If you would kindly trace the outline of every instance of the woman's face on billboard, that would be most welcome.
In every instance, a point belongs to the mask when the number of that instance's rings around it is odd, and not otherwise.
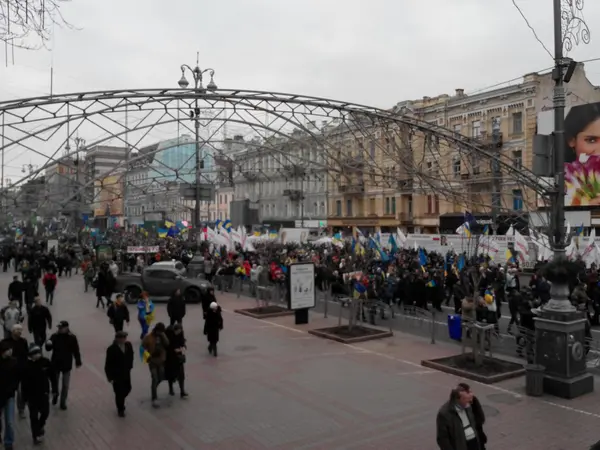
[[[569,142],[569,146],[574,149],[578,160],[581,155],[595,155],[600,156],[600,118],[591,123]]]

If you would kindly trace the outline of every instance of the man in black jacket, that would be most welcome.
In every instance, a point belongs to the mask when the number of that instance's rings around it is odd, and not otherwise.
[[[110,304],[107,313],[108,318],[109,316],[110,322],[114,328],[115,332],[123,331],[124,324],[126,321],[129,325],[130,318],[129,311],[127,306],[123,300],[123,294],[118,294],[116,297],[115,302]]]
[[[14,300],[18,301],[19,309],[22,309],[23,303],[23,295],[24,287],[23,283],[19,280],[17,275],[15,275],[12,282],[9,284],[8,291],[8,296],[9,302]]]
[[[478,434],[477,423],[471,408],[472,395],[462,387],[459,386],[451,391],[450,399],[440,409],[437,415],[436,424],[437,443],[440,450],[481,450],[480,437]]]
[[[42,442],[45,432],[45,427],[46,421],[49,415],[50,405],[50,393],[54,394],[57,390],[57,380],[56,375],[49,360],[42,356],[42,349],[34,343],[29,350],[29,357],[22,374],[22,389],[24,399],[28,406],[30,418],[30,424],[33,440],[36,445]]]
[[[52,350],[51,362],[57,378],[61,377],[60,397],[60,410],[67,410],[66,403],[69,389],[71,372],[74,359],[77,369],[82,365],[79,345],[76,336],[70,332],[68,322],[62,320],[58,325],[58,331],[51,336],[49,341],[46,346],[46,350]],[[58,394],[55,392],[51,403],[55,406],[58,401]]]
[[[118,331],[115,335],[115,340],[107,349],[105,363],[105,373],[109,382],[112,384],[115,397],[115,401],[119,417],[125,417],[125,400],[131,390],[131,378],[130,373],[133,367],[134,353],[132,345],[127,339],[128,334],[124,331]]]
[[[15,396],[20,380],[19,375],[18,362],[12,355],[12,348],[9,342],[0,342],[0,379],[3,381],[0,384],[0,435],[2,430],[2,417],[4,422],[4,450],[12,450],[14,439],[14,412]]]
[[[47,339],[47,329],[52,329],[52,317],[49,308],[43,304],[40,295],[36,296],[34,305],[28,315],[28,331],[33,334],[34,343],[41,348],[45,343]]]
[[[17,324],[12,327],[11,335],[0,342],[0,345],[8,345],[12,351],[12,355],[17,361],[19,370],[22,370],[28,358],[28,343],[26,339],[21,336],[23,329],[22,325]],[[20,418],[25,418],[25,404],[22,398],[20,387],[17,391],[17,407]]]

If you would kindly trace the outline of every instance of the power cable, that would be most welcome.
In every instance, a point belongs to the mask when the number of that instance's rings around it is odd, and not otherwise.
[[[538,37],[537,33],[519,6],[517,5],[516,0],[512,0],[512,4],[517,10],[525,22],[526,24],[533,34],[536,40],[539,42],[551,59],[555,59],[553,55],[548,49],[541,39]]]

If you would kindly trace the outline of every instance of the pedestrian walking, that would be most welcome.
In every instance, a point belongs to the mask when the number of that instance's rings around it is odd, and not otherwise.
[[[125,323],[129,324],[130,320],[129,310],[127,306],[124,302],[123,294],[117,294],[115,302],[110,305],[107,311],[107,315],[116,332],[122,331]]]
[[[208,350],[214,357],[217,357],[217,344],[219,340],[220,331],[223,329],[223,320],[221,307],[216,302],[212,302],[205,316],[204,333],[206,336],[209,343]]]
[[[452,390],[448,401],[442,406],[438,412],[436,420],[436,427],[437,443],[440,450],[481,450],[480,437],[477,432],[477,424],[473,413],[470,407],[472,398],[470,393],[463,388],[459,386]]]
[[[4,338],[8,338],[11,336],[14,326],[20,324],[24,321],[24,316],[18,306],[17,300],[12,300],[9,305],[5,307],[0,310],[0,320],[3,326]]]
[[[144,350],[144,361],[148,363],[149,369],[151,376],[151,398],[153,407],[159,407],[157,400],[157,389],[159,384],[165,380],[165,366],[169,342],[165,333],[166,329],[164,323],[158,322],[150,333],[145,336],[142,342],[142,346]]]
[[[176,323],[182,325],[182,321],[186,314],[186,305],[184,297],[181,293],[180,289],[176,289],[171,296],[168,302],[167,307],[167,312],[170,319],[170,325],[172,326]]]
[[[19,309],[22,309],[23,305],[23,295],[25,288],[23,284],[19,279],[17,275],[13,276],[13,281],[9,284],[8,291],[8,297],[9,302],[14,300],[18,302]]]
[[[144,339],[149,332],[149,328],[152,323],[154,319],[154,303],[150,300],[147,292],[142,292],[141,297],[137,304],[138,312],[138,320],[140,324],[141,328],[141,334],[140,339]]]
[[[77,369],[82,366],[79,344],[76,336],[70,332],[68,321],[61,321],[58,325],[58,331],[52,335],[46,345],[46,350],[52,350],[52,355],[51,360],[52,366],[60,382],[60,410],[67,410],[67,399],[69,390],[71,374],[74,360]],[[58,393],[55,391],[52,400],[52,404],[57,405],[59,398]]]
[[[108,380],[112,385],[115,396],[115,401],[117,412],[119,417],[125,417],[125,401],[132,389],[130,373],[133,367],[134,351],[131,343],[127,340],[128,334],[124,331],[116,331],[114,341],[107,349],[104,369]]]
[[[17,360],[13,355],[12,346],[7,342],[0,342],[0,379],[3,381],[0,384],[0,433],[4,430],[4,437],[3,442],[5,450],[12,450],[14,442],[14,430],[15,400],[16,392],[18,388],[20,380],[20,373]]]
[[[178,323],[167,328],[166,335],[169,342],[167,350],[167,356],[165,366],[165,375],[169,384],[169,395],[175,396],[174,387],[175,382],[179,384],[180,396],[182,399],[188,397],[185,387],[185,378],[186,346],[186,341],[181,324]]]
[[[54,295],[58,280],[57,279],[56,274],[52,271],[45,274],[42,280],[42,283],[44,286],[46,294],[46,303],[49,305],[53,305]]]
[[[57,389],[57,378],[50,361],[42,355],[42,349],[34,343],[29,350],[29,357],[22,374],[22,385],[23,397],[28,407],[29,411],[31,432],[33,440],[36,445],[41,443],[45,435],[45,427],[50,408],[50,394],[56,395]]]
[[[12,355],[16,360],[18,364],[18,371],[21,373],[27,361],[29,348],[27,340],[22,337],[23,328],[21,324],[15,324],[12,328],[11,335],[0,342],[0,345],[6,345],[11,349]],[[16,400],[18,413],[21,419],[25,419],[25,404],[23,400],[21,387],[20,384],[17,390]],[[2,384],[2,380],[0,378],[0,385]]]
[[[45,345],[47,338],[47,329],[52,329],[52,316],[48,307],[42,303],[41,297],[39,295],[35,297],[34,304],[28,315],[28,319],[27,323],[29,332],[33,335],[34,343],[40,347]]]

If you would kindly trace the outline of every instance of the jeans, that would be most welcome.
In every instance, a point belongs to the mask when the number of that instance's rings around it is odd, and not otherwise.
[[[71,370],[64,372],[59,372],[57,377],[61,380],[60,393],[60,406],[66,406],[66,402],[67,400],[70,383]]]
[[[28,402],[28,406],[30,419],[31,432],[34,439],[38,438],[44,434],[44,428],[46,424],[46,421],[49,415],[50,404],[48,395],[44,395],[44,396],[36,399],[36,400]]]
[[[46,293],[46,302],[48,305],[52,305],[53,303],[54,296],[54,292],[52,289],[51,291],[47,290]]]
[[[2,408],[0,410],[0,419],[4,418],[0,422],[0,432],[2,429],[2,421],[4,426],[4,446],[7,447],[14,445],[14,427],[15,405],[15,396],[9,398]]]

